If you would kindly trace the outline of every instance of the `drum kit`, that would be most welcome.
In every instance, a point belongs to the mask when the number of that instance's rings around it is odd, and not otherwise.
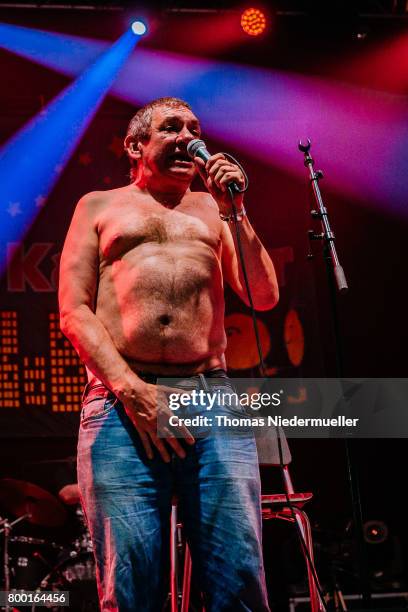
[[[3,511],[12,516],[12,520],[0,516],[0,533],[3,561],[3,582],[1,588],[6,591],[18,591],[22,589],[39,593],[68,591],[70,599],[69,609],[79,612],[95,612],[99,610],[95,576],[95,564],[90,536],[78,498],[77,503],[72,506],[75,511],[73,534],[75,538],[67,543],[53,542],[50,537],[41,538],[20,534],[22,525],[28,530],[44,528],[55,533],[57,528],[65,527],[69,520],[69,513],[61,501],[49,492],[41,487],[26,481],[8,478],[0,480],[0,505]],[[47,605],[37,603],[32,606],[31,611],[48,610],[55,612],[62,612],[65,608],[51,603]],[[19,611],[18,607],[9,607],[8,610]]]

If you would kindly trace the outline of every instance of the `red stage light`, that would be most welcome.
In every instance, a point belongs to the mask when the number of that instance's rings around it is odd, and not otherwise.
[[[266,27],[266,18],[264,14],[261,10],[254,8],[248,8],[242,13],[241,18],[241,26],[245,33],[251,36],[257,36],[263,33]]]

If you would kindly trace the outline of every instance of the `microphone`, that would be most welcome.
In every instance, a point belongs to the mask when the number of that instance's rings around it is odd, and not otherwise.
[[[187,148],[187,153],[191,158],[198,157],[206,163],[211,156],[207,149],[204,141],[200,139],[193,139],[188,143]],[[235,193],[241,193],[241,190],[235,181],[231,181],[228,185]]]

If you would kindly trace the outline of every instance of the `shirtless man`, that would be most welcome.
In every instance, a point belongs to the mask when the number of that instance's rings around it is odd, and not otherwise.
[[[97,580],[102,611],[160,612],[165,598],[169,516],[173,489],[177,490],[185,530],[208,612],[268,611],[262,561],[259,474],[254,440],[208,436],[196,439],[181,425],[178,437],[160,438],[157,434],[157,411],[164,398],[160,388],[154,384],[157,376],[175,376],[197,381],[215,374],[229,385],[225,372],[224,280],[248,303],[233,233],[228,223],[219,217],[231,213],[226,185],[233,180],[242,186],[244,180],[240,169],[221,154],[213,155],[207,163],[187,158],[186,146],[192,139],[200,137],[200,123],[187,103],[173,98],[163,98],[146,105],[131,120],[124,145],[132,165],[132,183],[124,188],[87,194],[77,205],[62,253],[59,292],[62,332],[68,337],[87,367],[89,382],[85,390],[78,446],[78,481],[97,559]],[[279,298],[274,266],[250,224],[245,213],[239,222],[255,309],[272,309]],[[191,192],[190,183],[199,169],[210,193]],[[243,196],[237,195],[237,212],[243,211]]]

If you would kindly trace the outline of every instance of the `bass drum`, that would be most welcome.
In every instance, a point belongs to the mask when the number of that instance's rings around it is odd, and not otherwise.
[[[45,604],[40,602],[32,606],[32,611],[36,611],[66,612],[66,610],[71,610],[77,612],[99,612],[99,608],[95,574],[95,562],[93,554],[89,552],[71,553],[69,557],[59,562],[57,566],[43,579],[37,592],[52,591],[56,593],[63,591],[69,592],[69,606],[61,606],[53,604]]]

